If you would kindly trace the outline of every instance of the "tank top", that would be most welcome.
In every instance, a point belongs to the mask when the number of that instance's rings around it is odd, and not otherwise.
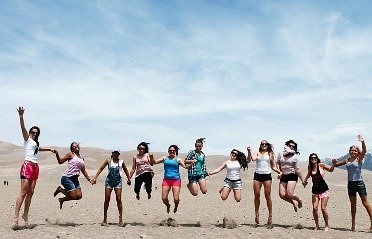
[[[227,173],[226,178],[230,180],[237,180],[241,179],[240,176],[240,169],[241,167],[239,161],[235,160],[234,161],[230,160],[229,159],[226,163],[226,167]]]
[[[153,176],[154,173],[149,162],[147,155],[146,154],[139,158],[137,154],[135,157],[136,163],[136,177],[146,172],[150,172]]]
[[[27,141],[24,142],[25,160],[28,161],[35,163],[38,163],[38,156],[37,151],[38,153],[38,148],[37,144],[34,140],[29,137]]]
[[[83,158],[79,158],[74,152],[73,154],[73,158],[69,159],[68,162],[68,166],[63,175],[63,176],[70,177],[75,176],[79,176],[80,174],[81,169],[84,167],[84,160]]]
[[[329,190],[328,186],[325,181],[324,178],[324,170],[317,165],[317,171],[314,173],[315,172],[311,171],[312,182],[313,184],[312,189],[312,193],[315,194],[321,194]]]
[[[166,157],[165,158],[163,162],[164,166],[164,179],[180,179],[179,169],[179,165],[177,157],[173,158],[173,159]]]
[[[362,164],[357,161],[359,160],[355,159],[353,162],[348,162],[346,163],[346,167],[348,174],[348,181],[363,181],[363,178],[361,173],[362,169]]]
[[[259,156],[256,161],[256,168],[255,172],[258,174],[271,174],[270,157],[268,153],[261,154],[260,152]]]

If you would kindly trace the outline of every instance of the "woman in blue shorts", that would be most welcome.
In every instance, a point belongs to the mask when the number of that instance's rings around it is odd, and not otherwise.
[[[204,194],[208,193],[207,192],[205,176],[206,176],[206,172],[205,155],[202,150],[205,138],[200,138],[196,140],[195,145],[195,150],[190,150],[186,157],[185,162],[186,165],[191,164],[191,168],[188,169],[188,178],[189,182],[187,186],[190,192],[193,196],[197,196],[198,194],[198,186],[197,186],[199,183],[200,191]]]
[[[226,168],[227,173],[225,178],[223,187],[221,188],[219,192],[222,200],[225,201],[228,197],[232,189],[233,191],[236,202],[241,202],[241,195],[242,183],[240,173],[241,168],[245,169],[248,168],[247,164],[247,160],[245,154],[235,149],[233,149],[230,154],[230,159],[222,163],[222,165],[216,169],[208,173],[208,176],[219,173],[221,171]]]
[[[104,213],[104,218],[101,224],[103,226],[108,226],[107,219],[107,213],[110,201],[111,193],[113,189],[115,191],[116,199],[119,215],[119,219],[118,226],[124,226],[127,224],[123,222],[122,213],[122,202],[121,198],[122,190],[122,172],[126,173],[127,180],[127,184],[130,185],[131,183],[126,165],[125,166],[124,160],[118,158],[120,154],[120,149],[113,149],[111,153],[111,157],[105,160],[100,167],[95,175],[92,180],[92,184],[95,184],[98,177],[107,165],[108,169],[108,174],[105,181],[105,190]]]
[[[64,194],[65,197],[59,199],[60,209],[62,209],[63,204],[65,201],[76,200],[80,200],[82,197],[82,193],[80,185],[78,178],[80,176],[80,172],[82,172],[86,179],[91,183],[91,179],[85,169],[84,158],[81,156],[79,143],[72,142],[70,146],[70,152],[65,155],[64,157],[60,157],[56,150],[56,157],[59,164],[64,164],[62,163],[68,162],[68,166],[61,178],[61,183],[63,187],[58,186],[54,193],[54,197],[60,193]]]
[[[351,206],[351,211],[352,223],[351,230],[355,231],[356,202],[357,202],[356,193],[358,193],[361,199],[363,205],[366,209],[369,216],[371,222],[370,226],[369,231],[372,232],[372,208],[368,201],[366,188],[363,179],[361,171],[364,157],[366,153],[366,145],[364,139],[362,135],[357,135],[358,139],[362,145],[362,149],[361,151],[357,145],[352,145],[349,149],[349,153],[350,157],[348,159],[338,162],[337,159],[333,159],[332,162],[335,167],[338,167],[346,164],[346,168],[348,173],[348,193]]]

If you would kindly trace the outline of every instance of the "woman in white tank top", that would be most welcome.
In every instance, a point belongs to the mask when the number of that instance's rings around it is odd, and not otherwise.
[[[259,225],[259,217],[260,195],[260,191],[263,184],[264,187],[264,192],[267,206],[269,214],[267,222],[267,225],[270,229],[272,226],[272,210],[271,187],[272,183],[271,170],[275,171],[276,173],[280,174],[280,170],[276,167],[274,158],[273,145],[262,139],[258,152],[252,152],[250,147],[247,147],[248,153],[248,161],[256,161],[256,166],[253,183],[254,198],[255,212],[255,223]]]
[[[245,169],[248,168],[247,164],[247,160],[245,154],[233,148],[230,155],[230,159],[222,163],[222,165],[216,169],[206,174],[209,176],[213,174],[216,174],[226,168],[227,173],[224,182],[223,186],[219,192],[222,200],[225,201],[228,197],[232,189],[233,191],[236,202],[241,202],[241,195],[242,183],[240,173],[241,168]]]

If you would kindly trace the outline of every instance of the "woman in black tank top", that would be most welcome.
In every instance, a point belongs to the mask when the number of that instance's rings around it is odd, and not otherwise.
[[[321,203],[321,208],[325,224],[324,230],[327,231],[329,230],[327,205],[329,197],[329,190],[328,186],[323,177],[322,173],[323,169],[329,172],[333,172],[335,166],[329,166],[325,164],[321,163],[319,158],[316,153],[309,154],[309,159],[308,172],[303,182],[303,186],[306,187],[308,178],[312,176],[312,184],[313,182],[312,191],[312,195],[313,215],[315,223],[316,229],[320,231],[318,216],[318,207],[320,201]]]

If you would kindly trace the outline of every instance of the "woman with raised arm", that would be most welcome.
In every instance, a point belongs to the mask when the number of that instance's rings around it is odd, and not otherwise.
[[[130,176],[129,178],[131,179],[135,172],[135,180],[134,191],[136,195],[136,199],[139,200],[140,198],[140,191],[142,184],[144,184],[146,192],[147,192],[148,198],[149,199],[151,198],[152,186],[152,181],[154,174],[154,173],[151,167],[153,165],[151,161],[150,160],[148,143],[144,142],[140,142],[142,143],[138,144],[137,149],[138,153],[133,157],[132,167],[130,172]]]
[[[252,161],[256,161],[256,167],[253,180],[254,203],[255,209],[255,223],[259,225],[259,215],[260,197],[260,193],[262,185],[264,186],[264,193],[269,214],[267,222],[267,227],[272,227],[272,207],[271,190],[272,180],[271,171],[273,170],[278,174],[282,173],[277,169],[274,158],[273,146],[266,140],[262,140],[259,148],[258,152],[252,152],[250,147],[247,147],[248,153],[248,162]]]
[[[197,196],[198,194],[198,184],[200,188],[200,190],[203,194],[207,194],[206,182],[205,178],[206,174],[205,155],[202,151],[203,145],[205,138],[200,138],[195,141],[195,150],[190,150],[187,155],[185,161],[185,165],[191,164],[191,168],[188,169],[188,178],[189,182],[187,186],[190,192],[193,196]]]
[[[152,164],[156,164],[163,163],[164,167],[164,176],[162,184],[162,200],[167,209],[167,213],[171,212],[170,211],[170,205],[168,197],[170,190],[172,190],[175,207],[174,208],[174,213],[177,213],[178,207],[180,200],[181,178],[180,179],[179,164],[184,168],[190,167],[192,165],[186,166],[182,158],[178,157],[178,153],[179,149],[177,145],[171,145],[168,149],[168,156],[164,156],[160,158],[155,160],[152,154],[150,154],[150,159]]]
[[[292,204],[295,211],[297,212],[298,208],[302,208],[302,200],[296,195],[294,193],[298,179],[299,177],[302,183],[303,181],[302,175],[299,166],[299,159],[298,157],[299,153],[297,149],[297,143],[292,140],[288,140],[285,144],[283,152],[279,153],[277,159],[277,166],[282,173],[277,176],[280,180],[279,189],[279,194],[280,198]]]
[[[222,163],[222,165],[216,169],[208,173],[208,176],[219,173],[221,171],[226,168],[227,173],[225,178],[223,187],[221,188],[219,192],[222,200],[225,201],[228,197],[232,189],[233,191],[236,202],[241,202],[241,196],[242,182],[240,172],[241,167],[244,169],[248,168],[247,164],[247,160],[245,154],[235,149],[233,149],[230,154],[230,159]]]
[[[80,175],[80,171],[91,184],[92,182],[88,174],[85,169],[84,158],[81,156],[79,143],[72,142],[70,146],[70,152],[65,155],[65,156],[61,158],[56,150],[56,157],[59,164],[64,164],[67,160],[68,166],[61,178],[61,183],[63,187],[58,186],[54,193],[54,197],[60,193],[63,193],[65,197],[59,198],[60,209],[62,209],[63,204],[65,201],[76,200],[80,200],[82,197],[82,192],[78,178]]]
[[[113,189],[115,191],[116,199],[119,215],[119,220],[118,225],[123,227],[127,224],[123,222],[123,216],[122,218],[123,211],[122,198],[121,200],[122,190],[122,173],[124,172],[127,178],[127,184],[131,186],[131,183],[128,170],[123,160],[119,158],[120,153],[120,149],[115,148],[111,152],[111,156],[109,159],[105,159],[95,175],[92,180],[92,184],[95,184],[98,177],[103,170],[107,167],[108,169],[108,173],[106,177],[105,184],[105,189],[104,212],[104,218],[101,224],[103,226],[108,226],[107,219],[107,213],[110,201],[111,194]]]
[[[358,139],[362,145],[362,150],[360,150],[358,146],[354,145],[350,146],[349,151],[349,158],[340,162],[337,161],[337,159],[333,159],[332,162],[335,167],[338,167],[346,164],[346,168],[348,173],[348,186],[347,184],[349,198],[351,206],[351,211],[352,223],[351,230],[355,231],[356,202],[357,203],[356,193],[358,193],[361,199],[362,203],[366,210],[369,216],[370,220],[370,225],[369,232],[372,232],[372,209],[371,204],[369,204],[367,196],[367,192],[362,175],[362,166],[364,157],[366,153],[366,145],[364,139],[362,135],[357,135]]]
[[[312,197],[313,215],[315,223],[316,230],[320,230],[318,216],[318,206],[321,201],[321,209],[325,224],[324,232],[329,230],[327,205],[328,201],[330,195],[328,186],[324,179],[324,171],[333,172],[334,170],[334,166],[331,167],[323,163],[320,163],[320,159],[316,153],[311,153],[309,156],[308,172],[303,182],[303,186],[306,187],[308,178],[312,176]]]
[[[22,217],[25,223],[25,227],[28,228],[28,216],[32,198],[36,184],[39,175],[38,156],[38,151],[50,151],[54,153],[55,149],[40,147],[38,139],[39,139],[40,131],[39,127],[35,126],[31,127],[28,133],[24,122],[24,113],[25,109],[19,106],[17,110],[19,115],[20,123],[22,134],[24,141],[24,148],[25,154],[24,161],[20,169],[21,189],[18,196],[16,200],[15,209],[15,214],[13,220],[12,229],[16,230],[18,228],[19,212],[24,200],[25,201],[24,210]]]

